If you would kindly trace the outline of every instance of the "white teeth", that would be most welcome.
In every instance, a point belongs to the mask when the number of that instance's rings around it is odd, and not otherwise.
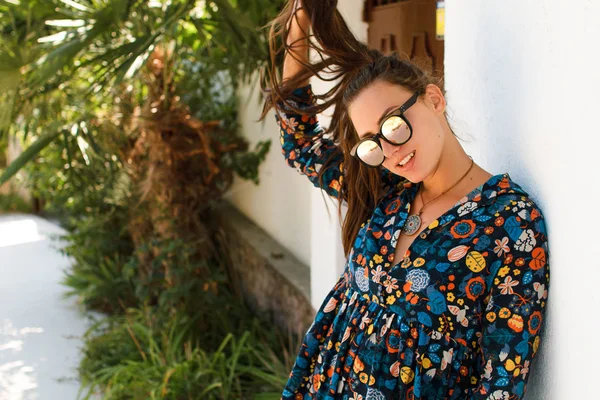
[[[413,151],[402,160],[401,161],[399,164],[401,166],[403,166],[414,156],[415,152]]]

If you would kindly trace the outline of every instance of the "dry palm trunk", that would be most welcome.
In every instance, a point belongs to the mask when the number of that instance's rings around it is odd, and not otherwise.
[[[128,227],[137,248],[152,237],[160,241],[181,238],[193,238],[196,243],[194,257],[198,259],[209,259],[215,256],[208,215],[211,206],[229,187],[233,180],[233,171],[219,167],[222,152],[234,149],[230,146],[225,149],[217,140],[211,140],[211,135],[219,134],[219,121],[203,122],[191,118],[189,111],[176,95],[169,55],[157,48],[149,59],[146,74],[148,90],[146,102],[142,105],[137,123],[137,139],[128,157],[133,174],[133,184],[139,188],[139,207],[135,207]],[[150,273],[150,264],[158,255],[160,249],[156,247],[150,252],[139,253],[142,279]],[[162,266],[165,284],[169,287],[175,284],[169,264],[165,262]]]

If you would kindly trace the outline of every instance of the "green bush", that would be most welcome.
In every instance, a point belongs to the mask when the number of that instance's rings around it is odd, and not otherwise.
[[[129,310],[124,316],[107,318],[91,328],[87,336],[80,371],[86,389],[84,395],[86,399],[97,390],[102,388],[106,399],[236,399],[253,398],[254,393],[262,393],[261,398],[278,398],[280,389],[285,384],[287,372],[277,371],[277,363],[264,357],[269,354],[274,355],[271,345],[264,340],[274,336],[272,332],[263,328],[263,321],[255,319],[248,325],[250,329],[238,336],[230,333],[223,337],[217,348],[207,348],[195,328],[197,321],[181,313],[166,314],[151,308]]]
[[[260,393],[263,398],[277,398],[287,378],[297,342],[284,337],[272,324],[252,314],[241,299],[232,294],[227,280],[218,265],[207,261],[193,262],[194,241],[190,240],[152,241],[137,249],[136,254],[159,251],[151,264],[155,267],[145,275],[138,274],[138,257],[121,260],[118,256],[106,257],[99,263],[92,263],[98,249],[108,250],[110,246],[100,244],[109,238],[101,232],[107,225],[82,224],[76,233],[67,236],[73,244],[64,251],[77,260],[66,276],[65,282],[71,289],[69,295],[76,295],[86,307],[112,313],[90,328],[85,339],[83,360],[80,367],[84,397],[102,389],[105,399],[244,399]],[[166,270],[170,271],[169,280],[162,274]],[[94,237],[98,246],[91,246]]]
[[[27,213],[31,213],[32,209],[31,205],[16,193],[11,193],[7,194],[0,194],[0,213],[10,213],[14,212]]]
[[[0,174],[0,182],[15,176],[19,168],[35,198],[41,199],[44,213],[58,219],[67,231],[63,253],[74,261],[64,277],[69,296],[76,296],[85,308],[106,313],[86,334],[80,370],[84,397],[99,389],[107,399],[211,399],[278,398],[294,358],[298,343],[281,335],[269,322],[253,315],[237,292],[220,260],[204,256],[207,244],[194,239],[194,233],[209,231],[206,209],[228,189],[234,175],[258,183],[258,167],[269,151],[269,142],[258,142],[252,150],[237,128],[237,90],[241,81],[254,75],[269,54],[260,28],[280,10],[281,1],[215,1],[198,11],[201,2],[178,0],[163,2],[134,2],[123,0],[96,2],[34,0],[26,2],[0,2],[0,25],[5,51],[0,48],[0,60],[11,61],[0,86],[16,77],[0,101],[11,103],[5,116],[0,115],[0,140],[6,132],[19,137],[26,151]],[[158,220],[166,207],[170,223],[192,221],[186,229],[168,229]],[[45,22],[65,18],[78,25],[85,19],[85,29],[73,30]],[[66,38],[50,43],[38,40],[61,32]],[[193,127],[205,122],[211,129]]]

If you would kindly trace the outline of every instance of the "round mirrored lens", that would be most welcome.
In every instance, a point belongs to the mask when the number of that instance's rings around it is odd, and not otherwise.
[[[410,136],[410,129],[407,123],[401,117],[397,116],[390,117],[383,123],[381,131],[385,138],[394,143],[398,144],[402,144],[409,140]]]
[[[370,140],[366,140],[359,145],[357,149],[357,156],[363,161],[369,165],[376,166],[380,165],[383,161],[384,155],[381,149],[376,142]]]

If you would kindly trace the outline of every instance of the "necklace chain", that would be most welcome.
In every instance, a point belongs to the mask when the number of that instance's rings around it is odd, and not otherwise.
[[[426,206],[445,194],[450,190],[460,183],[468,174],[471,170],[474,165],[474,161],[471,157],[471,162],[470,166],[466,172],[451,186],[440,194],[431,200],[430,200],[422,205],[418,213],[416,214],[420,216],[422,212],[425,207]],[[419,190],[419,194],[421,199],[422,204],[423,203],[422,190]]]
[[[420,216],[426,206],[439,198],[457,185],[466,177],[473,167],[474,163],[473,159],[469,156],[471,158],[471,162],[470,166],[467,171],[463,174],[459,180],[447,189],[433,199],[422,205],[420,209],[416,214],[409,216],[403,228],[403,232],[408,235],[412,235],[418,231],[422,223]],[[422,204],[423,202],[422,191],[419,188],[419,193]]]

